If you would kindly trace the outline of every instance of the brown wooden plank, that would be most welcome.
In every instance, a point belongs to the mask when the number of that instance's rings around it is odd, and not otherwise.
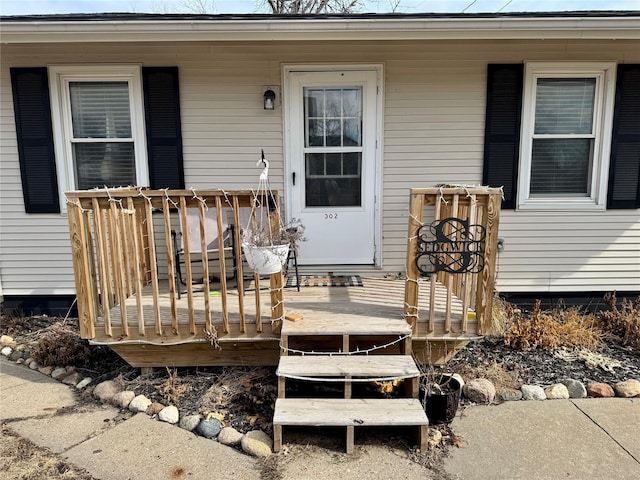
[[[122,226],[121,222],[122,216],[122,206],[114,199],[110,200],[109,219],[109,230],[111,242],[111,260],[115,282],[116,298],[120,306],[120,315],[124,334],[128,335],[129,331],[127,315],[125,303],[127,297],[126,290],[125,267],[123,263]]]
[[[305,319],[300,322],[285,322],[283,326],[283,334],[303,336],[322,335],[344,335],[357,336],[366,335],[403,336],[411,333],[411,328],[407,323],[395,318],[366,317],[366,314],[353,316],[341,315],[335,312],[330,316],[331,310],[342,302],[337,302],[329,307],[328,311],[319,306],[318,310],[322,313],[313,317],[305,315]],[[371,310],[375,310],[375,305]]]
[[[431,274],[430,277],[429,315],[428,322],[428,331],[433,333],[435,326],[434,327],[435,308],[435,298],[436,292],[437,274]],[[437,221],[441,219],[442,211],[442,202],[443,198],[441,194],[437,194],[434,203],[434,217],[433,221]]]
[[[454,286],[454,275],[449,272],[446,276],[447,293],[445,317],[445,332],[449,333],[451,331],[452,315],[452,298]],[[451,215],[455,217],[460,218],[458,211],[459,205],[459,195],[455,193],[450,201]],[[444,234],[452,235],[451,226],[449,226],[449,230]],[[454,254],[453,258],[455,260],[460,256]],[[459,234],[456,234],[456,238],[459,238]]]
[[[123,289],[125,297],[128,298],[132,295],[133,291],[131,257],[131,236],[129,233],[129,218],[132,216],[124,205],[121,200],[119,211],[118,228],[122,251],[122,267]]]
[[[411,398],[372,399],[298,398],[285,398],[276,400],[275,412],[273,421],[274,425],[307,426],[407,426],[428,425],[428,420],[425,412],[419,400]]]
[[[461,295],[457,295],[462,298],[462,314],[461,333],[467,333],[468,327],[469,305],[471,290],[473,283],[473,278],[474,274],[466,273],[463,277],[463,281]],[[468,211],[468,217],[469,225],[476,225],[477,211],[478,208],[476,195],[472,195],[470,199],[470,207]]]
[[[353,454],[354,450],[355,436],[355,429],[353,425],[350,425],[346,427],[346,430],[345,452],[350,455]]]
[[[279,452],[282,448],[282,441],[283,436],[282,431],[282,426],[275,426],[273,427],[274,433],[274,452]]]
[[[198,197],[202,199],[198,204],[199,220],[199,228],[201,252],[202,266],[204,300],[206,328],[207,331],[212,331],[212,327],[210,307],[210,293],[209,270],[206,234],[205,227],[206,223],[205,219],[206,215],[206,206],[202,197]],[[188,262],[191,260],[187,257],[185,261]]]
[[[260,287],[260,275],[254,271],[254,296],[255,300],[256,320],[256,327],[259,332],[263,331],[262,319],[261,310]]]
[[[114,306],[120,305],[123,301],[121,289],[119,283],[120,279],[117,264],[119,261],[119,253],[117,250],[115,239],[114,214],[112,208],[112,204],[110,201],[104,210],[106,219],[106,230],[108,242],[109,260],[108,267],[111,273],[113,289],[113,297],[114,301],[111,304],[112,308]]]
[[[237,282],[238,300],[241,329],[242,331],[246,331],[246,320],[244,306],[244,278],[243,269],[242,246],[240,218],[239,201],[237,196],[232,196],[234,224],[234,243],[235,247],[234,252],[236,269],[235,273]]]
[[[190,248],[188,222],[188,215],[186,199],[183,195],[180,198],[180,211],[183,249],[183,253],[185,260],[185,280],[187,288],[187,294],[189,318],[189,322],[192,333],[195,333],[194,307],[194,300],[192,278],[192,266],[190,261],[191,255]]]
[[[272,313],[271,317],[272,323],[272,330],[275,334],[279,333],[276,329],[281,328],[284,317],[284,308],[283,285],[283,276],[281,271],[270,275],[270,289],[271,309]],[[276,327],[276,322],[280,323]]]
[[[167,271],[170,300],[170,307],[173,332],[176,333],[178,328],[178,316],[176,300],[177,300],[176,283],[174,252],[174,248],[171,233],[171,212],[169,198],[170,197],[166,196],[163,199],[163,212],[165,239],[167,258]]]
[[[96,236],[93,227],[93,211],[89,210],[85,210],[82,214],[83,218],[83,223],[85,228],[86,242],[86,250],[91,286],[90,288],[93,301],[94,315],[93,319],[94,323],[101,314],[101,307],[99,298],[97,264],[98,260],[96,252],[95,241]]]
[[[130,216],[131,223],[129,231],[131,232],[133,268],[133,281],[135,293],[136,308],[137,316],[138,332],[141,336],[145,334],[144,312],[142,304],[143,284],[143,278],[144,272],[140,270],[144,267],[141,258],[141,244],[140,231],[134,223],[138,217],[137,213]],[[127,198],[127,208],[135,212],[134,202],[132,198]]]
[[[418,321],[418,309],[419,287],[418,282],[420,278],[420,274],[416,264],[418,252],[418,231],[422,225],[424,212],[424,196],[416,193],[412,189],[410,195],[410,203],[408,225],[406,266],[407,274],[405,289],[404,306],[404,316],[406,321],[415,329]]]
[[[93,296],[93,285],[90,274],[90,264],[85,222],[85,217],[80,207],[70,202],[67,207],[68,211],[68,217],[76,291],[80,332],[81,338],[90,339],[95,337],[95,327],[94,322],[96,314],[95,309],[96,300]]]
[[[108,265],[108,244],[107,242],[105,221],[103,213],[99,206],[97,199],[93,198],[92,202],[94,215],[94,229],[96,233],[97,241],[98,268],[102,308],[102,313],[104,321],[104,327],[106,335],[111,335],[112,331],[110,318],[111,300],[110,302],[111,292],[110,284],[111,283]]]
[[[223,219],[223,211],[220,197],[215,197],[217,216],[218,247],[218,253],[219,265],[222,308],[222,314],[223,328],[224,332],[229,332],[229,324],[227,300],[226,262],[225,255]]]
[[[150,264],[151,282],[153,297],[154,308],[155,328],[156,333],[160,335],[162,334],[161,316],[159,301],[158,276],[156,260],[155,235],[151,203],[147,202],[145,204],[145,214],[146,230],[148,241],[149,257],[152,263]]]
[[[117,343],[109,346],[133,367],[163,367],[168,365],[177,367],[196,366],[276,366],[279,359],[278,344],[275,340],[264,342],[227,342],[221,340],[222,350],[216,350],[207,342],[186,343],[174,345],[132,344]]]
[[[501,194],[495,193],[488,196],[486,207],[486,213],[483,218],[483,224],[486,229],[486,237],[484,261],[485,262],[484,269],[480,275],[475,308],[479,334],[485,334],[490,324],[492,315],[492,307],[495,285],[495,279],[497,252],[498,232],[500,215],[501,199]]]
[[[123,202],[125,201],[120,198],[120,204],[118,220],[118,231],[122,248],[122,252],[123,284],[123,288],[125,297],[128,298],[132,293],[130,250],[130,237],[128,229],[129,227],[128,216],[129,218],[128,210]]]
[[[143,203],[137,203],[134,199],[134,205],[136,205],[136,222],[137,236],[139,240],[138,244],[140,265],[139,268],[143,285],[146,285],[150,279],[149,267],[150,263],[148,256],[148,239],[146,236],[146,230],[144,227],[145,211],[144,206],[144,200],[141,200]]]
[[[277,376],[309,377],[358,378],[400,378],[418,377],[420,373],[411,355],[335,355],[331,356],[321,355],[296,355],[294,356],[283,356],[280,361],[277,372]]]

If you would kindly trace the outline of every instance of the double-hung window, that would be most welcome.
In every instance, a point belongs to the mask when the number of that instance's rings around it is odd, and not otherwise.
[[[56,140],[56,151],[58,174],[61,185],[61,191],[133,185],[148,185],[148,179],[144,126],[144,117],[140,65],[101,65],[97,66],[50,66],[49,71],[53,130]]]
[[[605,209],[606,189],[615,85],[615,63],[551,63],[533,62],[526,65],[523,111],[518,208],[571,209]]]

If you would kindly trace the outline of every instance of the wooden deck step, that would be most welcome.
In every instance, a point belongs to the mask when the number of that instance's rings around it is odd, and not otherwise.
[[[326,318],[318,319],[304,319],[295,322],[289,321],[283,321],[282,335],[293,336],[328,335],[347,335],[351,336],[364,335],[368,336],[383,335],[407,335],[411,334],[411,326],[405,321],[401,319],[367,318],[366,320],[360,319],[350,319],[339,316],[327,316]]]
[[[307,355],[305,356],[285,356],[280,358],[279,366],[276,372],[278,376],[287,377],[316,377],[343,378],[347,377],[358,378],[413,378],[418,377],[420,373],[411,355],[343,355],[325,356]]]
[[[282,426],[289,426],[347,427],[347,434],[346,447],[347,453],[352,453],[354,442],[354,427],[373,426],[413,426],[418,427],[418,444],[421,449],[425,448],[427,433],[428,419],[419,399],[314,399],[302,398],[290,399],[282,398],[276,400],[273,423],[274,427],[274,447],[277,452],[282,446]]]
[[[428,425],[428,420],[425,412],[419,400],[410,398],[388,399],[346,399],[324,398],[313,399],[305,398],[286,398],[276,400],[273,424],[277,425],[300,426],[401,426]]]

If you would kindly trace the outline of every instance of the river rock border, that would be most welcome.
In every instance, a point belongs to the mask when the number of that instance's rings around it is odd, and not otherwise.
[[[576,399],[589,397],[596,398],[603,398],[616,397],[627,398],[640,397],[640,379],[630,379],[616,383],[612,386],[606,383],[592,383],[585,385],[578,380],[567,378],[553,384],[544,386],[536,385],[524,385],[519,389],[503,388],[497,389],[492,382],[484,378],[475,378],[463,383],[462,391],[466,399],[474,403],[486,404],[509,401],[530,400]],[[462,380],[457,374],[458,381]]]
[[[153,402],[143,395],[138,395],[133,391],[122,390],[118,382],[112,380],[108,380],[94,386],[92,396],[103,403],[108,403],[135,413],[143,412],[169,424],[176,424],[181,428],[228,446],[242,449],[245,453],[258,457],[267,457],[272,453],[273,441],[271,437],[261,430],[254,430],[243,434],[231,427],[225,427],[222,423],[222,415],[211,413],[204,417],[200,415],[181,415],[177,407]],[[465,398],[471,402],[481,404],[490,404],[496,402],[527,400],[546,400],[593,397],[598,398],[618,397],[627,398],[640,397],[640,379],[631,379],[611,385],[604,383],[593,383],[585,385],[576,379],[562,379],[557,383],[543,387],[539,385],[524,385],[519,389],[502,388],[497,390],[492,382],[484,378],[476,378],[465,381],[459,374],[452,374],[460,384]],[[3,334],[0,338],[0,354],[16,362],[51,377],[80,391],[86,389],[92,382],[92,377],[83,377],[72,366],[42,367],[30,356],[23,346],[17,345],[12,337]]]
[[[239,449],[250,455],[263,458],[271,455],[273,447],[273,441],[271,437],[261,430],[254,430],[243,434],[231,427],[224,427],[221,421],[223,417],[214,412],[204,417],[200,415],[181,415],[177,407],[173,405],[165,405],[149,400],[145,395],[138,395],[133,391],[123,390],[117,381],[108,380],[95,385],[92,394],[95,399],[135,413],[143,412],[161,421],[176,425],[197,435],[217,441],[222,444]],[[72,367],[68,366],[51,367],[53,366],[41,367],[21,345],[17,345],[13,338],[4,334],[0,338],[0,354],[19,364],[23,364],[30,369],[51,377],[80,391],[87,389],[94,380],[90,377],[84,377]]]

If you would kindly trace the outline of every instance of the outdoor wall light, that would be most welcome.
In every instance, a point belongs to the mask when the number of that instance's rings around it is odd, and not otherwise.
[[[275,105],[276,93],[271,88],[267,88],[264,92],[264,109],[267,110],[273,110],[275,109]]]

